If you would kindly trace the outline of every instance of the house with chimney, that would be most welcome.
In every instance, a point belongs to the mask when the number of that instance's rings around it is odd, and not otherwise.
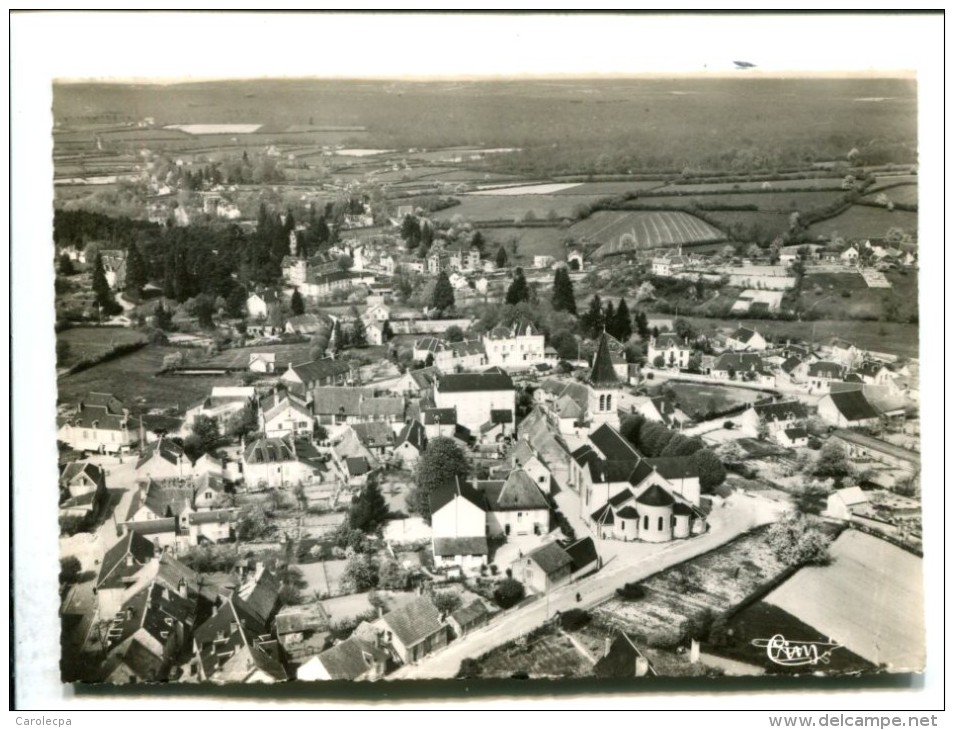
[[[432,532],[432,548],[435,566],[439,568],[454,566],[472,570],[486,564],[489,552],[487,537],[487,517],[484,494],[476,487],[465,479],[455,476],[429,494]]]
[[[168,480],[177,481],[191,477],[193,468],[190,460],[181,446],[169,439],[161,437],[157,441],[146,444],[141,449],[135,468],[135,477],[137,481],[146,480],[164,481]]]
[[[655,367],[659,357],[662,357],[662,367],[670,367],[687,368],[693,351],[686,338],[681,338],[675,333],[663,333],[655,337],[650,337],[647,349],[647,361]]]
[[[507,373],[499,368],[490,368],[480,373],[464,373],[442,374],[434,380],[434,402],[437,409],[456,408],[458,424],[463,426],[473,433],[478,433],[485,424],[490,424],[497,432],[507,430],[507,423],[512,431],[514,413],[516,405],[516,394],[513,381]]]
[[[80,401],[74,411],[58,419],[58,431],[57,438],[75,451],[117,454],[128,452],[138,439],[137,431],[131,421],[129,412],[120,400],[108,393],[91,392]]]
[[[346,385],[351,379],[351,366],[346,362],[328,358],[297,364],[290,364],[287,370],[282,374],[281,379],[289,391],[311,403],[312,397],[312,391],[317,387],[340,385]]]
[[[524,469],[513,469],[504,481],[484,481],[479,483],[486,505],[487,534],[491,537],[505,536],[548,535],[550,528],[550,510],[549,503],[544,493]]]
[[[60,496],[59,512],[60,517],[85,518],[98,514],[108,499],[105,472],[101,467],[88,461],[83,462],[72,462],[65,465],[59,476]]]
[[[314,429],[314,419],[310,409],[305,400],[287,391],[281,391],[275,390],[261,400],[258,410],[259,420],[259,428],[267,438],[281,438],[287,436],[311,436]]]
[[[246,489],[252,491],[257,491],[278,488],[292,488],[300,482],[306,484],[321,482],[326,469],[320,456],[308,440],[287,436],[279,438],[261,437],[242,447],[242,471]]]
[[[121,610],[127,589],[136,583],[140,570],[156,556],[158,550],[151,540],[136,532],[128,531],[111,547],[106,551],[100,563],[99,571],[95,581],[95,590],[100,616],[111,617]]]
[[[394,459],[406,469],[413,469],[426,447],[427,441],[426,429],[418,420],[412,419],[402,428],[398,435],[393,452]]]
[[[737,352],[746,351],[755,351],[759,352],[767,349],[767,343],[763,336],[756,330],[748,327],[740,326],[731,334],[726,337],[726,346],[729,350]]]
[[[508,327],[498,325],[485,334],[482,339],[487,364],[493,367],[499,367],[509,370],[524,370],[546,361],[545,344],[545,335],[534,325],[528,321]]]
[[[373,623],[374,627],[383,633],[384,644],[389,648],[394,658],[406,665],[415,663],[429,654],[447,645],[449,638],[449,627],[442,619],[440,613],[428,596],[421,596],[397,609],[389,612]]]
[[[255,398],[256,392],[254,387],[232,386],[214,386],[209,395],[186,410],[185,419],[185,427],[187,431],[192,429],[198,416],[202,416],[213,419],[224,430],[228,423],[229,419],[244,408]]]

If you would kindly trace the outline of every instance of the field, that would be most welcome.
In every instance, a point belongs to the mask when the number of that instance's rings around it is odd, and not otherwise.
[[[717,385],[673,382],[669,385],[675,393],[680,408],[689,415],[697,419],[704,419],[709,413],[725,411],[738,406],[742,406],[753,402],[764,395],[754,390]]]
[[[642,249],[666,247],[683,244],[714,242],[724,239],[724,234],[703,221],[683,212],[649,211],[620,212],[616,211],[600,211],[570,227],[569,234],[577,238],[601,245],[594,255],[598,257]]]
[[[65,342],[69,346],[68,355],[62,363],[58,363],[58,367],[67,367],[84,360],[94,359],[102,356],[119,346],[144,341],[144,337],[141,332],[121,327],[83,327],[70,328],[57,333],[57,342]]]
[[[197,359],[193,363],[205,367],[220,367],[232,369],[244,369],[248,367],[250,353],[275,353],[278,361],[286,363],[300,363],[310,360],[309,351],[314,346],[307,342],[298,344],[279,344],[227,349],[211,356]]]
[[[719,329],[734,330],[740,326],[755,328],[768,339],[773,337],[780,342],[788,338],[822,343],[834,337],[847,339],[861,348],[895,353],[902,357],[918,358],[919,354],[919,334],[917,325],[888,322],[846,320],[790,321],[699,318],[690,316],[684,318],[703,333],[711,333]]]
[[[828,237],[841,236],[848,239],[883,238],[890,228],[897,227],[917,237],[917,213],[897,210],[893,211],[865,206],[852,206],[845,212],[833,218],[811,225],[808,230],[811,235]]]
[[[654,195],[645,197],[640,196],[635,203],[669,206],[685,206],[694,203],[702,207],[708,205],[732,205],[736,206],[757,205],[759,211],[783,211],[787,213],[797,210],[802,212],[829,205],[843,195],[843,191],[819,191],[815,192],[794,192],[730,193],[715,195],[694,196],[689,194],[679,195]]]
[[[164,356],[177,352],[177,348],[148,345],[138,351],[58,379],[59,401],[66,403],[75,403],[91,391],[113,393],[134,413],[155,408],[184,410],[210,392],[212,385],[241,385],[240,379],[219,377],[157,377],[156,373],[161,369]]]
[[[917,184],[918,180],[918,175],[883,175],[881,176],[876,176],[876,181],[868,190],[872,192],[880,190],[886,187],[897,185],[899,183],[906,183]]]
[[[512,196],[535,195],[543,195],[554,194],[562,192],[571,191],[580,185],[576,183],[545,183],[538,184],[511,186],[502,187],[496,186],[486,190],[470,193],[470,195],[493,195]]]
[[[918,205],[918,185],[915,184],[893,187],[883,191],[883,194],[895,203],[899,203],[909,205]],[[865,200],[873,200],[881,194],[879,192],[874,194],[865,196]]]
[[[595,613],[601,622],[630,632],[640,641],[656,645],[669,643],[677,639],[684,621],[701,616],[708,610],[717,614],[732,608],[760,586],[782,573],[784,565],[778,561],[765,539],[765,528],[759,528],[713,551],[657,574],[641,582],[647,593],[644,598],[637,600],[611,599],[596,609]]]
[[[745,226],[748,230],[756,226],[763,228],[772,235],[789,231],[789,211],[760,210],[758,211],[705,211],[706,218],[715,221],[717,225],[726,230],[735,225]]]
[[[499,228],[485,228],[480,229],[487,243],[486,248],[488,252],[494,253],[499,245],[505,245],[509,258],[522,263],[531,262],[534,255],[550,255],[556,260],[564,260],[566,255],[566,249],[563,241],[569,237],[567,229],[556,227],[501,227]],[[517,250],[515,255],[509,245],[516,240]]]
[[[639,181],[592,182],[579,183],[574,188],[555,193],[586,195],[607,196],[618,196],[630,192],[647,191],[664,186],[663,181],[659,180]]]
[[[661,189],[660,193],[678,193],[687,194],[709,192],[739,192],[764,190],[768,188],[777,189],[781,192],[787,190],[841,190],[842,178],[831,178],[799,179],[769,181],[737,182],[721,182],[690,184],[673,184]]]
[[[469,221],[520,221],[530,219],[544,220],[551,217],[551,210],[557,218],[574,218],[577,206],[594,202],[597,198],[593,196],[553,195],[506,195],[497,193],[492,195],[478,194],[467,194],[459,196],[460,205],[442,210],[434,214],[435,219],[450,219],[459,214]]]

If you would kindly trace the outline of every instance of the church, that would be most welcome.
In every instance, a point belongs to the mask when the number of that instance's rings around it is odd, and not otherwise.
[[[671,464],[662,470],[639,452],[620,432],[619,415],[621,384],[612,362],[606,333],[600,339],[590,372],[578,390],[580,402],[585,388],[585,409],[577,422],[575,434],[560,433],[558,413],[546,419],[568,451],[566,485],[579,496],[580,516],[597,538],[660,543],[704,533],[707,527],[705,513],[702,508],[698,476],[685,468],[679,471],[679,479],[669,480],[662,472],[672,475]]]

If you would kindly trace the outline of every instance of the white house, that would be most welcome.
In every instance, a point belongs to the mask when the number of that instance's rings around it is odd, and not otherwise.
[[[516,405],[516,394],[513,382],[509,375],[499,369],[492,368],[480,373],[467,373],[441,374],[434,382],[434,400],[437,408],[457,408],[457,423],[476,433],[484,424],[492,423],[492,411],[509,412],[512,420]]]
[[[457,565],[465,569],[475,569],[486,563],[488,554],[487,525],[484,496],[473,486],[459,477],[455,477],[433,491],[429,497],[432,520],[432,545],[436,567]]]
[[[655,365],[658,357],[663,357],[663,367],[673,367],[684,368],[688,367],[689,360],[692,354],[692,350],[685,338],[680,338],[676,333],[665,333],[655,337],[651,337],[647,349],[647,359],[649,363]]]
[[[182,448],[174,442],[160,437],[157,441],[143,446],[135,467],[135,476],[137,480],[150,479],[158,481],[186,479],[192,475],[192,464]]]
[[[545,361],[545,337],[532,323],[528,322],[510,328],[499,326],[494,328],[482,337],[488,365],[510,369],[526,369]]]
[[[808,432],[804,428],[796,427],[779,429],[775,432],[774,437],[777,443],[784,448],[802,448],[807,447],[809,436]]]
[[[280,305],[281,299],[281,295],[279,291],[275,289],[268,289],[258,293],[254,293],[249,296],[246,301],[246,305],[249,316],[252,319],[266,318],[269,314],[277,309]]]
[[[404,468],[409,469],[414,467],[426,447],[427,439],[425,427],[417,420],[410,420],[402,429],[398,436],[393,452],[394,457]]]
[[[267,438],[279,438],[290,435],[294,436],[303,435],[310,436],[314,428],[314,421],[310,410],[304,402],[292,394],[275,392],[263,399],[259,406],[259,426]]]
[[[549,518],[550,513],[548,500],[530,475],[521,468],[512,470],[504,482],[483,482],[482,490],[487,506],[487,532],[491,537],[504,536],[546,535],[550,528]]]
[[[300,444],[293,438],[287,436],[283,438],[259,438],[243,449],[242,460],[242,468],[246,489],[253,490],[280,488],[291,488],[299,482],[308,484],[321,481],[322,467],[313,459],[306,460],[298,455],[298,446],[305,446],[304,441]]]
[[[877,425],[880,419],[879,413],[866,397],[863,390],[854,390],[828,393],[818,401],[818,415],[828,423],[842,428]]]
[[[840,255],[841,261],[847,264],[855,264],[859,258],[859,253],[853,244],[843,251]]]
[[[740,327],[726,338],[726,342],[727,348],[736,351],[764,351],[767,347],[767,343],[763,336],[756,330],[745,327]]]
[[[78,451],[92,451],[104,453],[120,453],[127,452],[137,439],[135,430],[131,430],[129,412],[120,401],[110,394],[92,392],[79,402],[75,412],[57,421],[59,425],[57,438]]]
[[[867,511],[870,506],[870,501],[866,493],[856,486],[837,490],[827,497],[827,505],[824,515],[841,520],[851,520],[854,514]]]

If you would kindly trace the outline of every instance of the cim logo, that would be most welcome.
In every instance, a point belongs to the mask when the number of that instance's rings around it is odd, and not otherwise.
[[[755,647],[765,649],[766,655],[773,663],[783,666],[810,666],[829,663],[831,653],[842,646],[838,643],[830,640],[828,642],[790,641],[779,633],[768,639],[755,639],[750,643]]]

